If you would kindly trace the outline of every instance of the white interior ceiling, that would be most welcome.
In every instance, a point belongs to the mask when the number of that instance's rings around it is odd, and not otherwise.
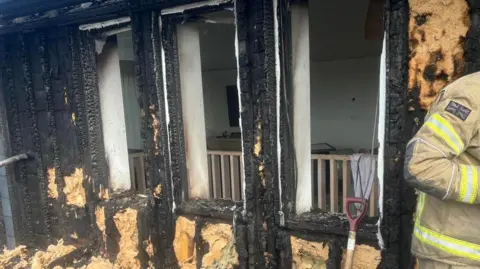
[[[310,0],[310,35],[311,43],[310,48],[311,60],[315,62],[322,61],[343,60],[379,56],[381,52],[381,41],[375,40],[365,40],[364,31],[369,0],[332,0],[326,1]],[[233,42],[235,34],[234,24],[225,23],[229,19],[233,20],[234,16],[233,11],[223,11],[208,14],[208,18],[219,21],[219,23],[196,22],[200,32],[202,67],[203,71],[212,70],[227,70],[236,68],[235,49]],[[133,60],[131,40],[131,31],[119,35],[129,54]]]
[[[369,0],[328,0],[330,1],[310,0],[310,34],[311,42],[310,51],[312,61],[323,61],[340,60],[379,56],[381,53],[381,40],[365,40],[364,35],[365,23],[367,15]]]

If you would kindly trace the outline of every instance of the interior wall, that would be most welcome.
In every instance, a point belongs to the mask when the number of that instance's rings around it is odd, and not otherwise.
[[[132,33],[131,31],[128,31],[117,34],[117,41],[121,72],[122,87],[125,115],[125,123],[127,138],[128,149],[134,149],[139,150],[143,149],[143,142],[141,136],[141,110],[138,101],[138,96],[135,83],[135,71],[133,50]]]
[[[356,150],[362,148],[369,149],[371,145],[378,88],[379,56],[365,58],[320,62],[311,62],[311,135],[312,143],[328,143],[339,149],[350,148]],[[203,71],[203,83],[207,136],[221,135],[224,131],[233,132],[239,132],[239,127],[229,127],[226,86],[236,84],[236,70]]]
[[[311,62],[311,143],[328,143],[339,149],[350,148],[356,150],[363,148],[367,149],[371,148],[371,144],[375,119],[375,110],[378,91],[379,57],[370,57],[366,58],[352,59],[321,62]]]
[[[224,131],[230,132],[240,132],[240,127],[230,127],[229,123],[228,110],[226,87],[230,85],[236,85],[237,81],[237,73],[236,69],[231,69],[229,70],[203,71],[203,84],[205,111],[206,128],[207,136],[208,137],[221,135]]]
[[[105,151],[108,163],[110,182],[111,189],[120,191],[129,190],[131,186],[128,153],[126,127],[124,117],[124,109],[122,89],[120,63],[118,50],[118,46],[113,42],[107,41],[103,48],[103,51],[97,57],[97,68],[100,103]]]

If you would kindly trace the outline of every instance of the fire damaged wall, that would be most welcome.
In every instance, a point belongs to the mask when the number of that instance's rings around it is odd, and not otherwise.
[[[427,109],[435,97],[438,91],[462,75],[464,70],[464,48],[466,35],[471,23],[468,3],[464,0],[427,1],[421,0],[409,0],[410,11],[409,28],[409,48],[410,52],[409,59],[409,91],[417,92],[419,105],[421,109]]]
[[[179,268],[188,269],[192,268],[219,269],[223,268],[228,269],[238,268],[239,265],[238,256],[235,246],[235,242],[231,223],[226,223],[221,221],[208,218],[196,217],[190,218],[181,216],[177,218],[175,230],[174,248]]]
[[[3,94],[6,100],[7,120],[10,132],[12,154],[29,153],[32,157],[25,161],[20,161],[12,166],[15,179],[12,183],[11,192],[15,231],[18,243],[44,245],[54,238],[76,234],[81,238],[86,238],[89,232],[89,217],[87,207],[87,190],[85,164],[86,129],[84,90],[81,79],[82,69],[80,65],[80,49],[77,30],[69,28],[61,28],[25,34],[18,34],[2,37],[1,52],[3,58],[1,70],[1,78]]]
[[[235,0],[243,154],[245,182],[245,203],[238,204],[221,201],[190,201],[185,190],[185,150],[179,89],[178,58],[175,21],[162,17],[161,30],[158,10],[137,11],[132,9],[153,5],[151,0],[132,2],[131,25],[133,36],[136,84],[142,115],[142,134],[145,156],[145,169],[148,189],[146,195],[125,194],[108,196],[108,172],[103,146],[93,38],[90,34],[77,32],[78,27],[40,30],[23,34],[12,34],[0,37],[0,85],[5,99],[12,154],[28,152],[34,157],[13,166],[14,180],[10,189],[17,239],[20,244],[46,246],[63,237],[60,245],[68,248],[63,264],[83,264],[93,268],[191,268],[341,268],[344,257],[348,224],[345,218],[315,213],[299,216],[294,215],[295,186],[292,160],[287,157],[294,150],[288,145],[290,137],[281,135],[281,144],[277,145],[277,132],[287,133],[286,112],[276,115],[279,102],[285,112],[288,108],[288,100],[277,100],[277,83],[288,89],[288,80],[276,82],[275,19],[274,4],[278,2],[282,33],[288,32],[288,1],[258,0]],[[410,241],[415,195],[402,179],[403,156],[406,143],[418,128],[423,111],[440,88],[462,75],[475,59],[475,30],[470,26],[469,6],[462,0],[423,1],[391,0],[387,2],[387,125],[385,147],[384,215],[381,221],[381,232],[385,249],[378,250],[376,219],[366,219],[359,229],[355,268],[411,268]],[[21,248],[0,257],[0,262],[7,264],[34,256],[29,249]],[[282,73],[287,75],[289,59],[282,59]],[[288,43],[282,43],[279,50],[288,54]],[[49,262],[48,251],[36,256]],[[168,1],[169,6],[193,1]],[[283,168],[278,172],[278,156]]]

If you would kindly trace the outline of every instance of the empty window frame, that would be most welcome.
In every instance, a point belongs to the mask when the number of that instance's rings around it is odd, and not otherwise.
[[[296,177],[295,210],[297,214],[317,209],[328,212],[345,212],[344,204],[345,198],[353,196],[369,198],[368,214],[375,217],[378,213],[378,195],[376,171],[376,155],[377,149],[375,128],[378,121],[377,108],[381,48],[383,35],[370,32],[382,29],[368,26],[369,16],[383,16],[382,12],[378,13],[371,12],[370,0],[363,0],[352,4],[356,6],[345,11],[336,1],[299,1],[291,5],[290,29],[291,75],[292,124],[296,169]],[[336,16],[340,11],[344,16]]]
[[[143,142],[141,136],[141,111],[138,100],[139,94],[136,89],[132,34],[129,17],[125,17],[114,20],[80,26],[81,30],[89,31],[90,36],[95,40],[96,58],[96,65],[98,83],[104,147],[109,170],[109,183],[111,191],[118,192],[133,189],[142,193],[146,191]]]
[[[210,7],[207,0],[203,7],[191,10],[185,10],[180,7],[162,11],[162,30],[166,84],[170,124],[172,163],[173,177],[178,177],[186,185],[185,192],[189,199],[221,199],[242,200],[243,181],[241,135],[239,124],[239,113],[230,110],[239,108],[238,103],[235,107],[231,102],[238,102],[238,91],[236,86],[237,80],[237,63],[235,49],[235,21],[232,2],[226,1],[222,4],[215,3]],[[177,77],[176,83],[168,80]],[[237,93],[237,98],[232,98],[233,93]],[[180,134],[173,130],[183,130]],[[173,137],[175,134],[182,137]],[[176,151],[180,147],[181,151]]]

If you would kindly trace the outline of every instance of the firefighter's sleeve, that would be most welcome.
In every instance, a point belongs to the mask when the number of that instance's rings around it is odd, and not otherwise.
[[[480,202],[478,175],[478,166],[457,162],[457,157],[468,148],[472,138],[477,134],[479,113],[478,103],[471,95],[470,91],[454,91],[454,93],[439,99],[432,107],[427,116],[423,125],[412,140],[408,143],[405,156],[404,177],[411,185],[420,191],[444,200],[455,200],[462,203],[475,204]]]

